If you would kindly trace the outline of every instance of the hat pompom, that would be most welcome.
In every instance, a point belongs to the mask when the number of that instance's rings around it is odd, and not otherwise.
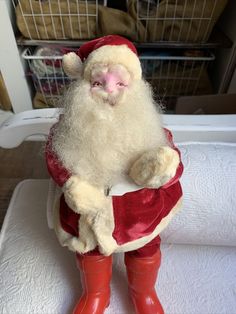
[[[80,58],[76,53],[72,52],[71,52],[64,55],[62,61],[62,66],[65,73],[71,78],[75,78],[81,75],[83,67],[83,64]]]

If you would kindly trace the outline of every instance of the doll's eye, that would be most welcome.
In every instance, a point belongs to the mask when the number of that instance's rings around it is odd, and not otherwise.
[[[102,86],[102,83],[98,81],[96,81],[92,83],[92,86],[95,87]]]
[[[125,86],[124,83],[120,82],[118,82],[117,85],[121,87],[124,87]]]

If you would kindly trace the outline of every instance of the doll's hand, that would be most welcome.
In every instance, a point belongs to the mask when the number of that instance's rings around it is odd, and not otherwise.
[[[106,207],[110,201],[110,198],[106,197],[103,189],[100,189],[91,185],[87,182],[82,180],[77,176],[73,176],[64,184],[63,188],[65,200],[69,207],[77,213],[82,214],[90,214],[95,213],[99,210],[106,208]]]
[[[158,148],[145,153],[134,163],[130,170],[129,175],[134,181],[136,184],[147,187],[157,188],[167,183],[170,179],[174,177],[178,166],[180,161],[178,153],[173,149],[167,146],[162,147]]]

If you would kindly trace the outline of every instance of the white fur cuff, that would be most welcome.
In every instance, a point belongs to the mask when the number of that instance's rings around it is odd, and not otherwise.
[[[109,206],[111,202],[111,198],[106,196],[103,189],[100,189],[91,185],[87,182],[82,180],[77,176],[73,176],[64,184],[63,188],[65,200],[69,207],[77,213],[81,214],[96,213],[97,211],[106,210]]]
[[[147,187],[158,188],[166,183],[175,176],[177,168],[179,164],[180,160],[178,153],[173,149],[167,146],[162,146],[164,147],[157,148],[143,154],[134,164],[131,168],[129,175],[133,179],[136,184]]]

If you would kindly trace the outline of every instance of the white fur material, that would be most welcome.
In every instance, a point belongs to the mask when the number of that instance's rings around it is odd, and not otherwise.
[[[104,211],[108,207],[110,207],[111,201],[110,197],[105,196],[103,189],[99,189],[93,186],[87,182],[81,179],[77,176],[71,176],[64,185],[63,188],[65,199],[70,208],[74,210],[77,213],[81,214],[96,213],[101,210]]]
[[[112,254],[117,245],[115,241],[112,237],[112,233],[114,229],[114,221],[112,203],[112,198],[105,195],[103,190],[101,190],[79,179],[78,176],[72,176],[65,184],[63,187],[65,199],[70,208],[81,215],[79,220],[79,224],[78,228],[79,232],[79,238],[71,242],[66,238],[67,242],[64,241],[64,245],[69,242],[69,248],[81,253],[85,253],[94,249],[98,245],[101,251],[104,255],[108,255]],[[58,231],[60,229],[58,219],[56,221],[56,227]],[[62,243],[64,238],[64,234],[62,231],[62,240],[59,241]],[[60,232],[56,234],[60,237]]]
[[[72,78],[77,78],[82,72],[83,66],[82,62],[80,58],[77,54],[73,52],[69,52],[63,56],[62,63],[62,65],[63,69],[67,75],[68,76]]]
[[[147,187],[158,188],[166,183],[175,176],[176,170],[179,164],[180,160],[178,153],[173,149],[167,146],[157,148],[150,151],[144,153],[132,166],[129,174],[136,184]]]
[[[81,215],[79,221],[79,227],[78,225],[79,231],[79,239],[78,237],[79,244],[76,248],[76,252],[83,253],[89,252],[97,247],[98,243],[94,233],[91,227],[92,222],[94,218],[94,215],[90,214],[91,215]]]
[[[85,62],[84,73],[84,79],[90,79],[91,70],[98,64],[103,64],[107,65],[120,64],[124,65],[128,70],[133,78],[133,79],[137,80],[141,79],[142,73],[141,65],[138,56],[129,48],[125,45],[116,46],[111,45],[107,45],[99,48],[90,53],[88,57]]]

